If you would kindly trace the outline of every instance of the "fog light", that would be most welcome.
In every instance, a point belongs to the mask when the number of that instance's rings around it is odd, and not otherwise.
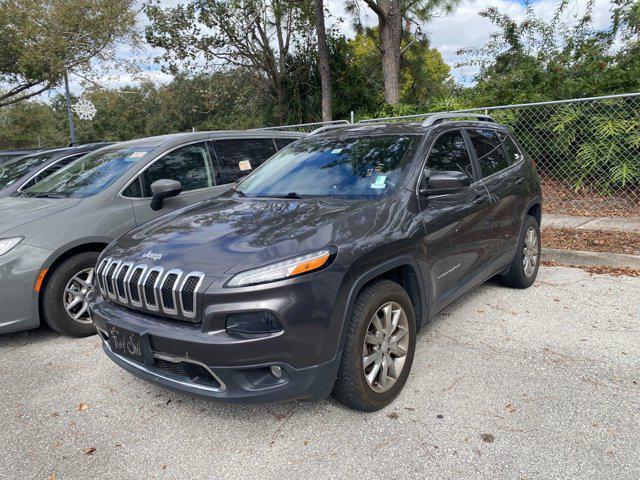
[[[234,334],[261,334],[278,332],[282,330],[282,326],[275,316],[268,312],[247,312],[245,313],[231,314],[227,316],[226,323],[226,328],[229,333]]]
[[[270,371],[273,377],[277,379],[280,379],[282,376],[282,370],[280,366],[277,366],[275,365],[270,367]]]

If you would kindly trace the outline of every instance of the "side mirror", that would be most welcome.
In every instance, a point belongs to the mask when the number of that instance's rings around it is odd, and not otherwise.
[[[152,198],[150,206],[153,211],[157,211],[163,209],[164,200],[168,198],[174,197],[180,194],[182,190],[182,186],[179,181],[167,179],[161,179],[151,183]]]
[[[470,185],[471,181],[469,177],[465,173],[453,171],[447,171],[443,172],[434,172],[431,174],[426,182],[427,187],[420,190],[420,193],[426,195],[442,195],[454,193],[461,191]]]

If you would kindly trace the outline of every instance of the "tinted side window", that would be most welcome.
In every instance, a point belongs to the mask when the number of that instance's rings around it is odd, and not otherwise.
[[[214,146],[217,156],[222,178],[225,183],[231,183],[235,182],[242,176],[246,175],[276,153],[275,146],[272,139],[236,139],[232,140],[219,140],[214,142]]]
[[[292,143],[297,140],[294,138],[277,138],[275,139],[278,150],[282,149],[291,143]]]
[[[510,163],[517,163],[522,159],[522,155],[520,151],[515,143],[507,134],[503,133],[499,133],[499,136],[503,143],[508,155]]]
[[[507,167],[508,162],[500,141],[495,131],[482,129],[470,129],[468,132],[477,155],[483,176],[487,177]]]
[[[444,133],[439,137],[435,141],[430,152],[426,165],[427,174],[434,171],[453,171],[465,173],[473,182],[473,173],[471,161],[463,135],[461,131],[457,130]]]
[[[181,181],[183,192],[206,188],[214,186],[214,174],[207,147],[205,143],[185,146],[177,149],[167,154],[147,168],[141,176],[143,196],[148,197],[152,196],[151,184],[160,179],[168,179]]]

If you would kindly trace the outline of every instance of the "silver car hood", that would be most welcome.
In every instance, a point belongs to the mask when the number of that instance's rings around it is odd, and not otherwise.
[[[68,209],[73,207],[78,204],[81,200],[80,198],[62,198],[58,199],[40,198],[14,197],[0,198],[0,235],[11,230]],[[15,233],[19,236],[19,231]]]

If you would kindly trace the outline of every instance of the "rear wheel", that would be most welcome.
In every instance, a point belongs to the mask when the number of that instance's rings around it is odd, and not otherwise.
[[[83,252],[67,259],[55,268],[49,277],[43,294],[42,307],[42,313],[48,325],[57,332],[66,335],[77,337],[82,337],[95,334],[96,330],[93,325],[88,307],[88,299],[92,292],[95,265],[99,256],[99,252]]]
[[[387,280],[380,280],[365,288],[357,297],[351,317],[338,374],[332,394],[340,402],[352,408],[367,411],[379,410],[392,402],[402,389],[408,377],[414,356],[416,331],[415,318],[412,304],[405,290],[397,283]]]
[[[510,287],[517,288],[527,288],[533,284],[537,276],[541,255],[540,229],[537,220],[531,216],[527,216],[525,220],[524,234],[519,242],[516,254],[508,271],[501,279],[504,284]]]

